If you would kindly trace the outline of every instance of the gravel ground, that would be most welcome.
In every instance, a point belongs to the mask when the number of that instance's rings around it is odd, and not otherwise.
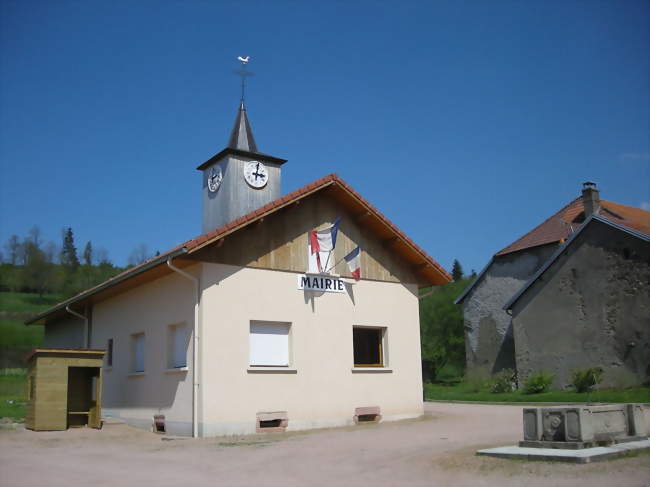
[[[637,456],[584,465],[509,460],[474,456],[475,451],[482,448],[515,444],[521,437],[521,406],[503,406],[441,403],[426,403],[426,417],[417,420],[295,433],[204,439],[172,439],[119,424],[106,425],[102,430],[74,429],[62,432],[34,432],[22,429],[0,431],[0,486],[42,487],[75,486],[257,486],[473,486],[574,486],[579,485],[617,487],[650,486],[650,454],[641,453]],[[646,417],[650,421],[650,410],[646,409]]]

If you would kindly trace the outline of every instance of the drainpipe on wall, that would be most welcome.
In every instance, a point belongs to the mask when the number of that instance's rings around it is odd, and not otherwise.
[[[193,337],[192,377],[193,384],[192,401],[192,435],[194,438],[198,437],[198,389],[199,385],[198,378],[198,368],[199,324],[200,287],[199,279],[184,271],[176,267],[172,263],[172,257],[167,258],[167,265],[170,269],[195,283],[195,299],[194,312]]]
[[[88,342],[89,338],[88,319],[87,317],[83,315],[72,310],[69,305],[64,309],[69,313],[76,317],[81,318],[84,322],[84,335],[83,344],[86,349],[90,348],[90,344]]]

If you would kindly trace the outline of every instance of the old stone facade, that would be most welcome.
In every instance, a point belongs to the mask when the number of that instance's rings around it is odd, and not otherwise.
[[[520,381],[536,370],[543,370],[547,363],[554,365],[553,370],[563,370],[557,374],[556,386],[564,386],[573,363],[558,360],[553,347],[558,347],[568,353],[569,349],[558,345],[554,333],[561,331],[541,318],[530,321],[519,330],[516,323],[524,323],[523,317],[516,322],[504,307],[521,293],[551,261],[583,227],[591,216],[612,223],[615,232],[620,232],[617,226],[646,236],[650,234],[650,212],[612,202],[600,200],[598,191],[593,183],[585,183],[582,194],[548,219],[495,255],[468,288],[457,298],[456,303],[462,305],[464,318],[467,370],[493,374],[505,368],[513,369],[518,373]],[[601,270],[600,274],[590,274],[590,287],[600,280],[608,283],[608,298],[590,305],[596,307],[607,301],[617,305],[625,327],[633,321],[642,327],[643,320],[637,319],[639,300],[624,309],[621,304],[629,298],[624,278],[620,282],[605,272],[616,272],[616,258],[626,247],[620,246],[603,261],[589,260],[582,264]],[[565,310],[557,310],[557,304],[572,290],[566,286],[552,296],[535,308],[537,312],[526,310],[526,315],[542,315],[557,312],[552,318],[560,329],[573,329],[578,321]],[[642,383],[645,379],[643,373],[613,373],[614,369],[605,376],[612,383]],[[617,241],[609,230],[599,241],[609,249]],[[600,350],[599,361],[621,362],[610,353]],[[594,321],[604,314],[593,314],[589,326],[596,326]],[[577,356],[572,358],[581,363],[595,363]],[[626,275],[631,276],[643,270],[638,266]],[[603,329],[607,327],[606,320],[597,325]],[[621,352],[628,357],[637,356],[630,352]],[[548,354],[549,360],[537,360]],[[590,294],[584,298],[598,299]]]
[[[600,366],[604,371],[602,386],[623,387],[650,382],[650,237],[613,226],[604,219],[593,218],[562,250],[508,307],[512,312],[517,372],[521,381],[540,370],[554,374],[554,386],[560,388],[569,387],[572,371]]]
[[[481,274],[477,281],[463,301],[467,369],[481,369],[489,373],[496,373],[505,368],[516,369],[515,360],[514,340],[511,317],[503,308],[503,304],[515,294],[535,273],[558,247],[555,243],[515,253],[495,257]]]

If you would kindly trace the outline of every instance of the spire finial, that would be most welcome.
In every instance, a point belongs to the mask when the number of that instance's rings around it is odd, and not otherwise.
[[[237,60],[241,62],[241,69],[234,72],[241,77],[241,105],[243,106],[245,98],[245,83],[246,77],[254,75],[254,73],[247,71],[247,65],[250,59],[250,56],[241,57],[243,56],[238,56]]]

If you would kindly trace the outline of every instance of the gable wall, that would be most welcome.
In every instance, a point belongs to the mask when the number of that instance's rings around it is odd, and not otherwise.
[[[342,204],[326,194],[328,190],[324,190],[264,218],[262,222],[253,224],[225,238],[221,246],[213,245],[196,254],[195,258],[202,261],[257,268],[298,272],[305,272],[308,259],[308,231],[329,227],[339,215],[342,219],[336,247],[332,259],[336,262],[358,245],[362,246],[361,265],[363,278],[382,281],[416,283],[417,278],[407,264],[375,235],[361,226]],[[342,262],[333,271],[345,277],[351,277],[346,264]]]
[[[511,323],[511,317],[501,308],[527,281],[544,263],[557,248],[554,244],[529,249],[502,256],[496,257],[481,278],[481,280],[462,302],[464,321],[467,370],[480,369],[488,373],[494,373],[505,368],[515,369],[514,346]]]
[[[567,387],[573,370],[599,366],[605,370],[603,386],[623,386],[637,384],[650,380],[650,244],[628,234],[594,220],[577,238],[536,283],[522,296],[513,309],[513,318],[517,366],[520,380],[540,371],[555,373],[555,387]],[[629,252],[627,258],[624,249]]]

